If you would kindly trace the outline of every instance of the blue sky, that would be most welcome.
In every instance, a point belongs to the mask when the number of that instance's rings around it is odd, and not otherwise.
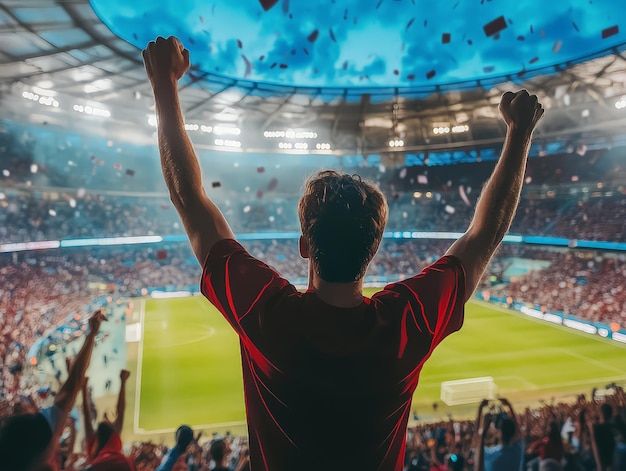
[[[231,77],[288,85],[323,87],[417,86],[443,84],[496,76],[525,74],[530,76],[534,70],[566,63],[626,42],[626,0],[529,1],[477,0],[280,0],[266,11],[259,0],[133,0],[90,0],[93,8],[114,33],[141,48],[157,36],[177,35],[190,51],[193,64],[204,71]],[[502,31],[487,36],[484,26],[501,18]]]

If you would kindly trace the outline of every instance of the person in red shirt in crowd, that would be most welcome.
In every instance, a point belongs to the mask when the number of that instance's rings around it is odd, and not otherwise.
[[[309,180],[298,206],[302,231],[300,254],[309,260],[309,287],[303,294],[269,266],[251,256],[237,241],[222,213],[204,192],[199,162],[185,129],[176,83],[190,67],[189,53],[176,38],[158,38],[143,51],[144,63],[154,91],[158,121],[158,140],[163,174],[173,202],[181,218],[195,254],[202,267],[201,290],[226,318],[240,338],[252,471],[281,471],[319,469],[402,470],[406,430],[413,396],[423,364],[443,338],[461,328],[465,305],[510,225],[518,203],[532,133],[544,110],[536,98],[525,91],[504,93],[499,107],[508,129],[502,156],[484,190],[469,229],[439,260],[412,278],[389,285],[370,299],[362,295],[363,278],[381,240],[387,219],[387,204],[381,191],[361,178],[324,170]]]
[[[110,420],[106,413],[103,421],[98,426],[96,430],[93,429],[87,380],[83,383],[83,413],[85,425],[86,447],[90,465],[85,470],[90,471],[134,471],[135,467],[132,461],[122,453],[122,446],[121,435],[124,419],[126,403],[126,383],[131,373],[126,370],[121,370],[120,375],[121,384],[117,403],[115,420]]]

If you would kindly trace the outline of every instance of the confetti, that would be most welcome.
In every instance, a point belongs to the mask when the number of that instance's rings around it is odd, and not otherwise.
[[[407,74],[407,79],[412,81],[413,80],[415,79],[415,74],[409,74],[408,76]]]
[[[289,11],[289,0],[283,0],[282,9],[283,14],[287,14]]]
[[[333,42],[336,42],[336,38],[332,29],[331,27],[329,30],[329,34],[330,38]]]
[[[523,35],[519,35],[517,38],[518,41],[525,41],[525,37]]]
[[[250,74],[252,70],[252,65],[251,63],[245,55],[242,55],[242,59],[244,60],[245,65],[244,78],[247,78]]]
[[[426,74],[426,78],[428,79],[432,79],[436,74],[436,72],[435,70],[431,70]]]
[[[343,19],[346,20],[347,20],[348,15],[348,11],[347,8],[344,12],[344,14]]]
[[[393,74],[397,76],[398,74],[399,76],[399,70],[397,69],[396,68],[393,72]]]
[[[262,190],[258,190],[256,194],[256,196],[258,199],[262,199],[263,197],[263,192]]]
[[[342,70],[347,70],[348,66],[348,61],[346,60],[343,64],[342,68],[344,69]]]
[[[276,67],[277,63],[275,61],[270,67],[270,69],[272,69]]]
[[[113,166],[115,170],[121,171],[122,169],[122,165],[119,163],[115,163]]]
[[[199,19],[202,24],[204,21],[204,20],[203,16],[199,16]]]
[[[309,56],[309,52],[307,48],[303,48],[303,51],[305,55]]]
[[[418,175],[417,178],[417,183],[422,184],[428,184],[428,179],[426,175]],[[425,166],[427,163],[426,159],[424,162]]]
[[[221,187],[221,182],[217,181],[215,181],[211,183],[212,187],[213,188],[217,188]]]
[[[125,174],[128,176],[134,176],[135,174],[135,170],[131,169],[126,169]]]
[[[162,250],[157,250],[156,255],[156,259],[160,260],[164,260],[167,259],[167,252],[168,251],[160,249]]]
[[[576,32],[579,32],[580,31],[576,23],[574,22],[572,22],[572,25]]]
[[[414,23],[415,19],[416,18],[412,18],[407,24],[405,28],[405,32],[406,31],[411,27],[411,25]]]
[[[613,27],[607,28],[602,31],[602,39],[605,39],[619,33],[619,27],[618,25],[614,25]]]
[[[378,10],[381,5],[383,1],[384,0],[379,0],[379,1],[376,6],[376,10],[377,8]]]
[[[483,68],[483,72],[486,73],[490,73],[494,71],[495,67],[496,66],[484,66]]]
[[[483,26],[484,31],[487,37],[492,36],[508,27],[507,24],[503,16],[501,16]]]
[[[257,173],[264,173],[265,171],[265,167],[261,166],[260,166],[258,167],[257,168]]]
[[[263,61],[265,57],[265,55],[261,55],[259,58],[259,61]]]
[[[562,46],[562,42],[561,40],[557,40],[553,46],[552,50],[555,54],[556,53],[560,52]]]
[[[281,69],[287,69],[288,67],[288,65],[286,64],[280,64],[279,67]]]
[[[191,37],[189,37],[188,40],[189,43],[193,45],[195,45],[195,40]]]
[[[453,6],[453,10],[455,10],[458,6],[460,3],[460,1],[457,1]]]
[[[136,40],[138,40],[138,35],[135,33],[133,33],[133,38]]]
[[[277,0],[260,0],[260,3],[262,7],[265,11],[267,11],[273,7],[279,1]]]
[[[276,189],[278,185],[278,179],[276,178],[272,178],[268,184],[268,191],[272,191]]]
[[[445,44],[449,43],[451,39],[451,37],[450,33],[443,33],[442,36],[442,43]]]
[[[400,179],[404,179],[407,175],[407,168],[405,167],[401,169],[399,173],[399,177]]]
[[[530,25],[530,33],[533,34],[534,34],[534,30],[532,25]]]
[[[319,31],[318,30],[314,30],[307,38],[309,42],[314,42],[317,40],[319,33]]]
[[[539,59],[538,57],[534,57],[528,62],[531,64],[532,64],[538,61]]]
[[[470,39],[468,39],[467,42],[467,44],[471,46],[472,44],[473,46],[473,41]]]

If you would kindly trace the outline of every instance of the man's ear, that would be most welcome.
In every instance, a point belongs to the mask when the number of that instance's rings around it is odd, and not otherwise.
[[[306,242],[303,238],[302,235],[299,239],[299,248],[300,254],[302,258],[307,259],[309,258],[309,253],[308,246]]]

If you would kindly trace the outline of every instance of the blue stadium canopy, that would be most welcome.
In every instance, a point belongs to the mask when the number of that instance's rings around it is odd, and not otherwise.
[[[315,132],[328,149],[309,148],[307,152],[343,155],[399,154],[422,155],[430,151],[480,149],[500,143],[505,132],[496,108],[503,91],[524,86],[538,94],[548,111],[540,129],[543,141],[606,141],[626,129],[626,91],[626,5],[623,1],[600,0],[564,2],[464,0],[426,2],[421,0],[281,1],[119,0],[0,0],[0,101],[5,119],[99,134],[137,143],[154,144],[152,99],[139,52],[155,35],[178,35],[192,52],[192,72],[181,81],[181,101],[187,120],[199,128],[193,138],[198,146],[213,150],[223,139],[201,131],[221,124],[241,128],[240,151],[256,153],[285,152],[271,132],[291,129]],[[405,145],[389,148],[394,140]]]

